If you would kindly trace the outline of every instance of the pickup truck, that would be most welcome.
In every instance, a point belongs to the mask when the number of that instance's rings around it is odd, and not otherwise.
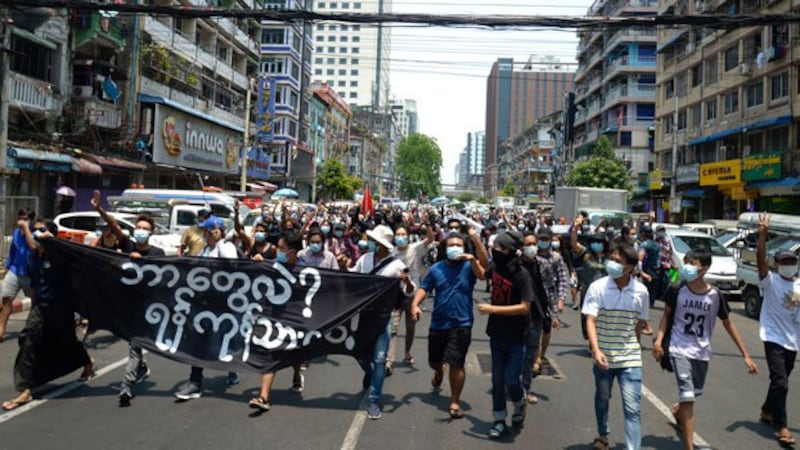
[[[738,279],[745,284],[743,295],[745,306],[745,312],[749,317],[757,319],[759,317],[763,295],[760,286],[760,281],[756,263],[755,248],[742,245],[740,247],[740,257],[737,266],[736,274]],[[775,253],[781,250],[789,250],[800,256],[800,235],[779,235],[767,241],[767,256],[770,267],[774,264],[774,257]]]
[[[169,200],[146,198],[137,198],[121,196],[112,196],[107,199],[110,206],[110,211],[122,213],[139,214],[145,213],[153,217],[154,220],[168,229],[170,233],[181,234],[189,227],[196,223],[199,211],[205,207],[203,205],[191,204],[184,200]]]

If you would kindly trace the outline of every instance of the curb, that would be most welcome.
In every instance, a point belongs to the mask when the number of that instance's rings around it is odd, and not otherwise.
[[[30,297],[23,297],[21,298],[15,298],[12,303],[12,314],[20,313],[31,310],[31,301]]]

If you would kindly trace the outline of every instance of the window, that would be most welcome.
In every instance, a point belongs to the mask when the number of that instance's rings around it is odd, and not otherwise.
[[[348,36],[343,35],[341,36],[340,37],[340,42],[347,42],[348,40]]]
[[[688,76],[687,72],[682,72],[676,76],[675,81],[675,86],[677,93],[678,97],[686,97],[688,88],[687,84],[687,80]]]
[[[737,44],[729,48],[724,51],[724,67],[725,71],[729,71],[734,69],[738,67],[739,61],[739,53],[738,42]]]
[[[686,110],[680,110],[678,114],[678,130],[685,130],[687,126],[687,114]]]
[[[746,106],[749,108],[763,104],[763,81],[759,80],[758,82],[750,84],[745,87],[746,97]]]
[[[326,63],[329,64],[334,64],[335,62],[335,58],[329,57],[328,59],[327,57]]]
[[[360,31],[361,27],[361,25],[352,25],[352,30],[355,31]],[[360,7],[360,3],[355,4],[359,6],[356,7],[356,9],[360,8]]]
[[[357,80],[354,80],[350,81],[350,87],[358,87],[358,82]]]
[[[338,74],[338,75],[342,76],[346,76],[347,72],[347,70],[345,69],[339,69]]]
[[[315,64],[323,64],[323,58],[321,57],[316,57],[315,60]]]
[[[344,65],[348,64],[347,63],[347,58],[339,58],[339,64]]]
[[[318,35],[317,37],[316,35],[315,41],[318,42],[323,42],[324,40],[324,36],[320,35]]]
[[[698,64],[690,69],[691,75],[691,87],[696,87],[702,83],[702,64]]]
[[[329,26],[329,31],[336,31],[337,29],[337,25],[333,24]]]
[[[769,131],[768,137],[767,148],[770,151],[789,151],[789,127],[780,127]]]
[[[789,82],[788,71],[785,71],[777,75],[771,77],[771,96],[770,98],[772,101],[788,97],[789,93]]]
[[[290,73],[293,78],[298,79],[299,79],[300,73],[299,74],[300,71],[299,66],[296,64],[291,64],[291,69]]]
[[[285,35],[284,30],[280,29],[263,29],[261,36],[261,42],[265,44],[282,44],[286,41],[284,39]]]
[[[221,59],[222,60],[227,60],[227,57],[229,53],[229,47],[219,46],[217,48],[217,58]]]
[[[738,90],[735,90],[724,94],[724,114],[726,115],[734,113],[738,111],[738,102],[739,98],[738,94]]]
[[[336,36],[332,35],[329,35],[327,39],[329,43],[330,42],[335,42],[336,40]]]
[[[649,120],[653,120],[655,116],[655,104],[636,104],[636,120],[642,120],[646,121]]]
[[[352,42],[360,42],[360,36],[353,36],[352,38]]]
[[[315,50],[316,53],[323,53],[324,49],[324,47],[316,47]]]
[[[667,115],[669,116],[665,116],[663,121],[664,127],[664,135],[668,135],[672,134],[674,125],[673,115]]]
[[[284,60],[275,58],[265,58],[260,66],[262,67],[261,71],[266,73],[279,74],[284,73]]]
[[[54,78],[55,62],[57,61],[54,52],[29,40],[12,35],[11,40],[11,45],[13,52],[11,52],[11,70],[20,74],[49,82]]]
[[[347,53],[347,47],[340,47],[339,49],[339,53]]]
[[[356,92],[352,92],[349,94],[349,98],[354,99],[358,98],[357,97],[357,93]]]
[[[316,28],[317,31],[324,31],[325,27],[326,26],[322,24],[318,24]],[[324,6],[324,3],[323,4]]]
[[[717,102],[716,98],[710,100],[705,102],[706,116],[706,122],[710,122],[715,120],[717,116]]]
[[[351,65],[359,65],[359,61],[360,62],[358,58],[351,58]]]
[[[314,70],[315,75],[322,75],[322,69],[315,69],[315,72]]]
[[[361,9],[361,2],[354,2],[353,6],[355,10],[356,9]]]
[[[743,62],[752,62],[756,61],[757,55],[761,49],[762,45],[762,36],[760,32],[753,36],[743,40],[744,51],[743,56]]]
[[[325,3],[323,2],[318,2],[317,4],[317,8],[325,8]],[[321,24],[320,26],[322,26]]]
[[[342,24],[340,27],[341,31],[348,31],[349,27],[350,26],[346,24]]]
[[[355,54],[359,54],[360,52],[360,48],[358,47],[354,47],[351,49],[351,53]]]
[[[346,81],[342,80],[339,80],[337,84],[338,87],[345,87],[346,85]]]
[[[336,9],[338,8],[338,4],[336,2],[332,2],[329,4],[329,8],[332,9]]]
[[[359,70],[357,69],[351,69],[351,73],[350,71],[351,76],[358,76],[359,74]]]
[[[342,2],[342,6],[341,4],[342,9],[349,9],[350,7],[350,6],[349,2]]]
[[[335,47],[327,47],[327,51],[330,55],[331,54],[335,53],[336,49]]]
[[[333,76],[335,74],[335,70],[333,69],[327,69],[326,71],[326,75]]]
[[[718,63],[716,54],[709,56],[709,58],[705,61],[705,65],[703,69],[704,81],[705,85],[708,85],[716,83],[718,76]]]
[[[620,146],[631,146],[632,144],[632,133],[629,131],[624,131],[620,133],[620,143],[619,141]]]
[[[664,85],[664,95],[665,99],[669,99],[673,97],[674,93],[674,79],[673,79],[666,81]]]

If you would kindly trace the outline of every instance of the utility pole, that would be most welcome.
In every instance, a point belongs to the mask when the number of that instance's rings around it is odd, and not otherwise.
[[[246,92],[245,109],[244,131],[243,136],[244,141],[242,146],[241,167],[240,192],[245,193],[246,191],[248,156],[250,148],[249,141],[251,106],[252,78],[248,78],[248,87]]]
[[[676,200],[677,174],[678,137],[678,128],[679,106],[677,90],[674,93],[673,133],[672,160],[672,172],[670,188],[669,211],[670,223],[677,223],[677,213],[672,212],[676,210],[673,204]]]
[[[14,171],[7,169],[7,162],[9,107],[10,85],[10,42],[12,21],[8,14],[8,8],[2,8],[0,11],[0,21],[2,21],[2,45],[0,57],[0,229],[4,235],[8,228],[7,218],[9,217],[7,201],[8,175]]]

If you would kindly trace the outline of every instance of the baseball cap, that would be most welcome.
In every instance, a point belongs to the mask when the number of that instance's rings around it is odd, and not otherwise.
[[[225,228],[225,225],[223,219],[212,215],[205,220],[199,223],[198,226],[202,229],[206,230],[223,229]]]
[[[780,250],[775,254],[774,259],[777,263],[777,261],[792,263],[792,262],[797,263],[799,257],[795,253],[789,250]]]
[[[206,208],[202,208],[197,211],[198,218],[199,217],[207,217],[211,215],[211,213],[210,209]]]

